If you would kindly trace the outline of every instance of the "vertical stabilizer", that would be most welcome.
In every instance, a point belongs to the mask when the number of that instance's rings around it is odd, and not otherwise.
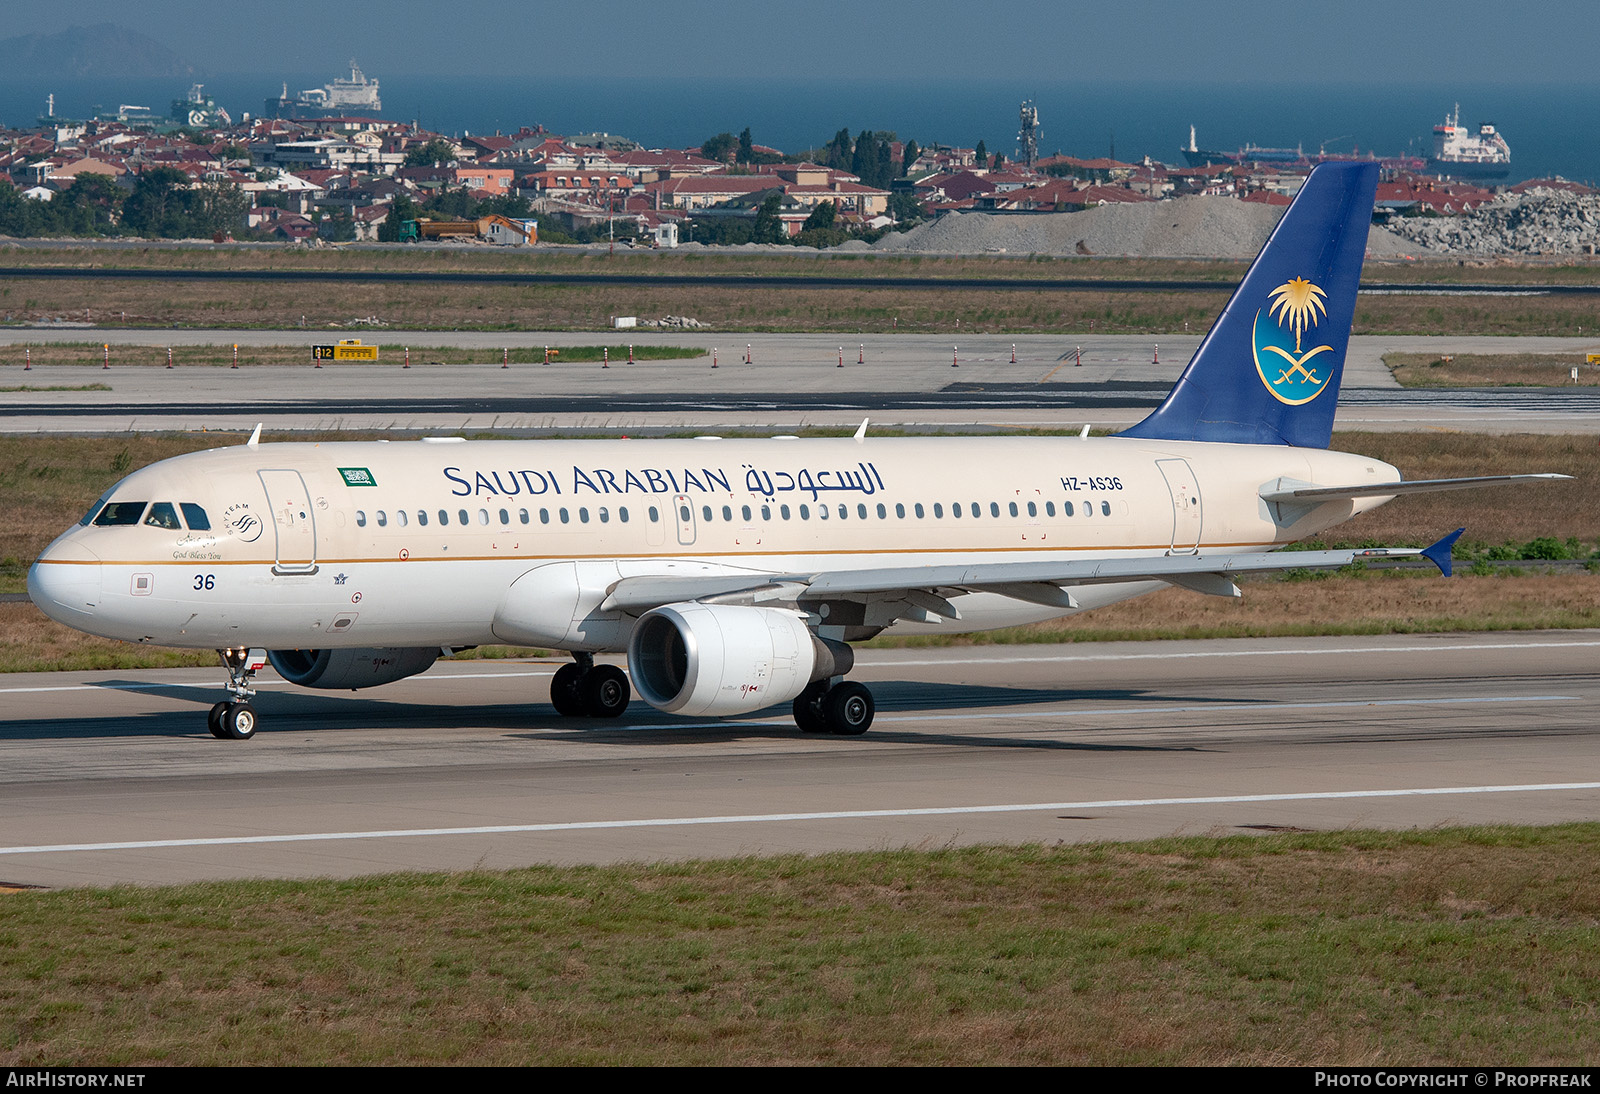
[[[1325,448],[1329,443],[1374,202],[1378,171],[1375,163],[1324,163],[1313,170],[1166,400],[1153,414],[1121,435],[1140,438],[1290,445]]]

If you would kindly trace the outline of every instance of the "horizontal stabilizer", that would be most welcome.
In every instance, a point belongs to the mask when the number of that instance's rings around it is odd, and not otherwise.
[[[1437,566],[1443,576],[1448,577],[1452,576],[1452,550],[1455,543],[1464,532],[1465,528],[1459,528],[1455,532],[1444,537],[1421,551],[1422,556],[1426,558]]]
[[[1569,480],[1571,476],[1552,473],[1486,476],[1445,479],[1398,481],[1347,486],[1310,486],[1264,491],[1260,495],[1266,502],[1313,504],[1329,501],[1405,495],[1521,483]]]

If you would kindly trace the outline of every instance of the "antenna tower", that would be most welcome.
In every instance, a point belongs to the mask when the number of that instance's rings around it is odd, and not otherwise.
[[[1038,139],[1040,132],[1038,125],[1038,111],[1032,99],[1021,102],[1020,108],[1020,124],[1019,137],[1020,157],[1026,166],[1030,168],[1034,167],[1038,158]]]

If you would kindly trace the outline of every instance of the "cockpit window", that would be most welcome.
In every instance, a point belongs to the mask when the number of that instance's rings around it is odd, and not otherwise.
[[[174,505],[168,502],[154,502],[151,507],[144,521],[146,525],[172,530],[183,530]]]
[[[86,512],[79,522],[81,526],[89,526],[106,500],[106,495],[101,495]]]
[[[203,507],[195,503],[184,502],[179,505],[188,528],[194,531],[208,531],[211,527],[209,519]]]
[[[108,502],[93,521],[96,526],[125,526],[137,524],[149,503],[145,501],[129,502]]]

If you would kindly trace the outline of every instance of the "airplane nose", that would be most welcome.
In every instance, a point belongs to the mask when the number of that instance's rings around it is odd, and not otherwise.
[[[50,618],[68,625],[78,625],[84,616],[93,615],[101,597],[101,560],[97,554],[70,538],[55,541],[47,548],[29,570],[27,583],[30,599]]]

